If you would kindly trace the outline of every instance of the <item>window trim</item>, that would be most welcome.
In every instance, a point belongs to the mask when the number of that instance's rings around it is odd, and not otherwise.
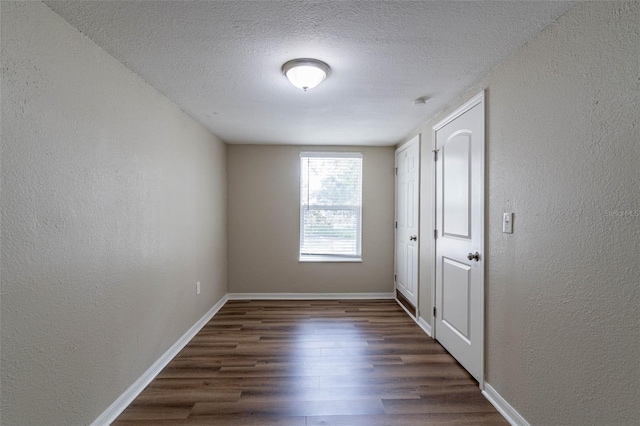
[[[364,174],[364,156],[362,152],[346,151],[342,152],[330,151],[299,151],[298,172],[298,176],[299,232],[298,250],[299,262],[322,263],[362,263],[362,222]],[[302,196],[302,158],[361,158],[360,193],[360,203],[358,207],[350,206],[329,206],[313,205],[316,207],[320,207],[325,210],[358,210],[358,221],[356,229],[356,255],[330,254],[301,254],[303,240],[304,220],[304,210]]]

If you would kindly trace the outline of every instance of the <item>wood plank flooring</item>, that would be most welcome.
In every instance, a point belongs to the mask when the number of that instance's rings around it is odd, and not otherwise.
[[[114,425],[290,425],[294,426],[327,425],[363,426],[416,425],[509,425],[481,394],[476,382],[438,343],[428,337],[393,300],[338,300],[315,301],[229,301],[218,313],[117,419]]]

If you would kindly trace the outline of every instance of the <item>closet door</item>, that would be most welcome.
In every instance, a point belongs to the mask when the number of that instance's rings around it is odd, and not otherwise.
[[[418,241],[419,229],[419,169],[420,165],[419,150],[419,136],[417,136],[401,147],[396,152],[396,227],[395,250],[395,282],[396,288],[413,306],[417,307],[418,271],[419,247]]]

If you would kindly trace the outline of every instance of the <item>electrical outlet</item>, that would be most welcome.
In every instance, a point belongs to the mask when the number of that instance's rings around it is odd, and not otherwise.
[[[201,283],[198,281],[196,284],[196,295],[200,295],[201,291]]]

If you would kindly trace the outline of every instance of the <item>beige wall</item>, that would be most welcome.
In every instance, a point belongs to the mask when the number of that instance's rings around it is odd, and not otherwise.
[[[486,89],[487,114],[486,325],[486,379],[531,425],[632,425],[640,420],[640,308],[640,256],[638,252],[640,237],[640,35],[640,2],[587,2],[572,9],[493,72],[448,110],[430,120],[421,128],[424,154],[432,149],[431,126],[482,89]],[[420,304],[429,308],[432,272],[427,243],[422,245]],[[423,158],[422,224],[431,222],[430,178],[433,164],[429,155]],[[501,232],[501,212],[515,212],[513,235]]]
[[[229,292],[391,292],[393,288],[393,148],[361,148],[365,155],[363,264],[298,264],[298,152],[310,147],[229,146],[225,157],[225,146],[166,99],[40,3],[2,3],[2,159],[1,335],[2,424],[87,424],[98,416],[226,292],[227,247],[229,251]],[[639,417],[639,389],[640,235],[639,35],[640,3],[590,2],[576,6],[451,106],[452,110],[480,90],[487,88],[487,302],[486,380],[533,425],[634,424]],[[428,244],[430,231],[431,128],[447,111],[422,126],[422,227],[420,309],[430,313],[431,270]],[[501,212],[515,211],[515,234],[501,234]],[[195,281],[202,281],[202,296],[195,297]],[[227,212],[229,240],[227,246],[225,224]],[[228,209],[224,198],[228,178]]]
[[[391,293],[393,289],[394,147],[373,148],[369,147],[321,147],[229,145],[227,149],[228,181],[228,212],[229,292],[236,293],[291,292],[302,293],[363,293],[380,292]],[[363,210],[362,263],[302,263],[298,262],[299,244],[299,151],[332,150],[362,151],[363,155]]]
[[[70,425],[91,423],[226,293],[226,178],[224,145],[165,98],[39,2],[2,2],[2,248],[1,252],[2,384],[2,423],[9,425]],[[195,281],[202,281],[202,294],[196,298]]]

